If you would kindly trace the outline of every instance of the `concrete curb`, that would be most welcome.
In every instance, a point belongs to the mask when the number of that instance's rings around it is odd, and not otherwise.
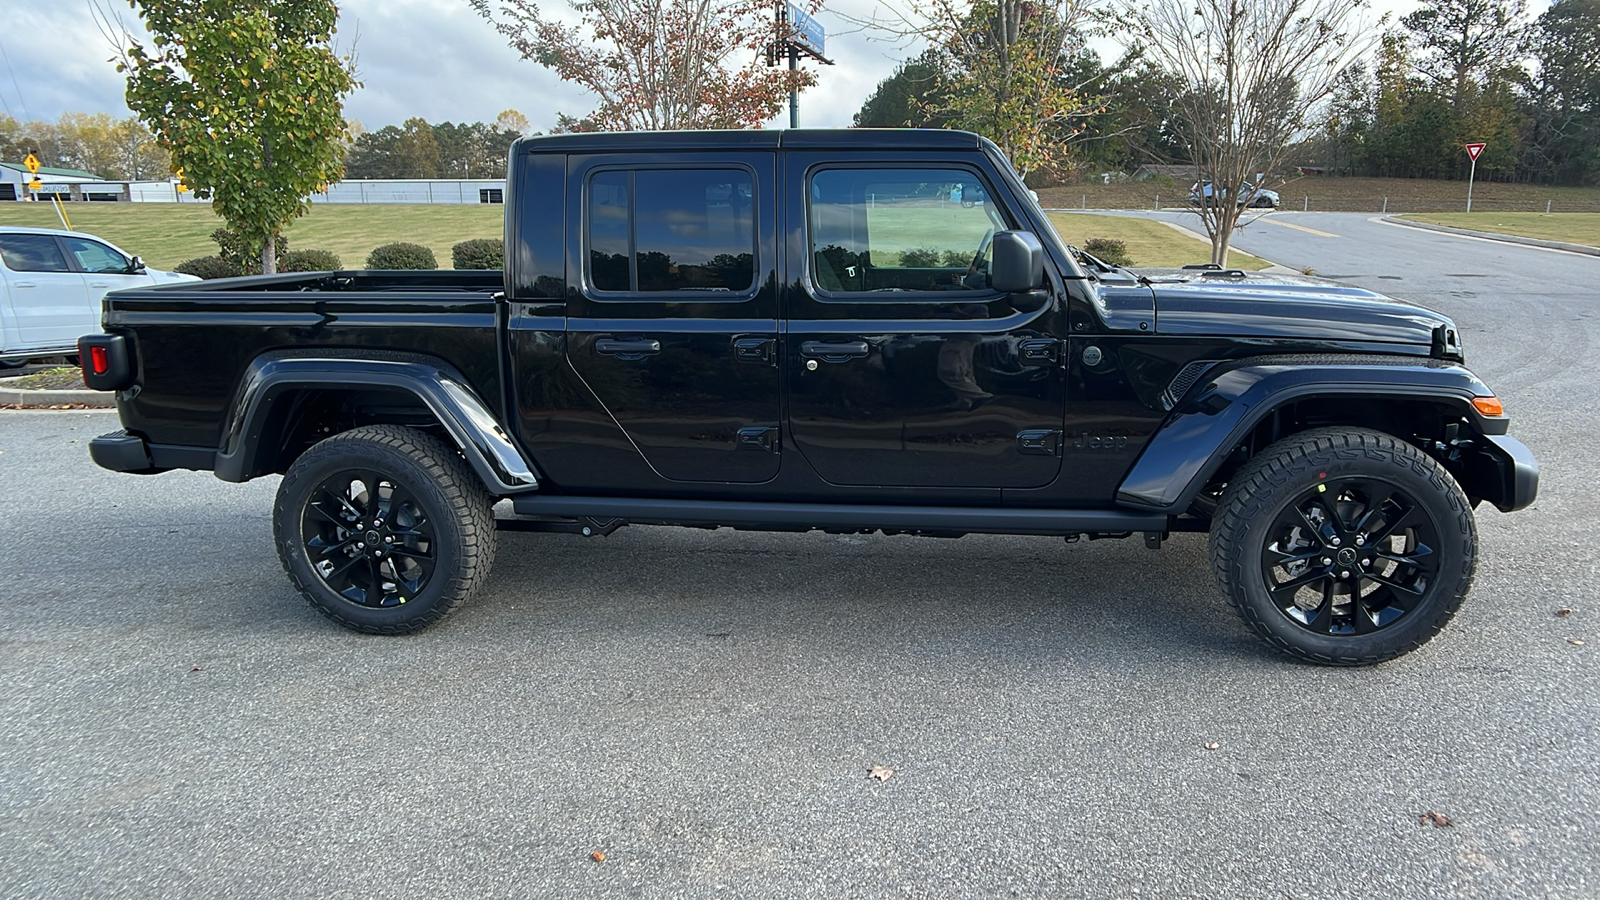
[[[1593,256],[1600,256],[1600,249],[1592,246],[1489,232],[1485,232],[1421,222],[1386,216],[1380,220],[1386,223],[1408,227],[1502,242],[1559,250]]]
[[[80,390],[34,390],[0,387],[0,406],[19,406],[27,408],[35,408],[75,404],[80,404],[94,408],[115,408],[114,393],[84,389]]]

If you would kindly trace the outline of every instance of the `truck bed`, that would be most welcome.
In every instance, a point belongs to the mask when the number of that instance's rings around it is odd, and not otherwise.
[[[333,355],[404,349],[449,362],[495,413],[504,412],[499,383],[495,296],[503,285],[500,271],[359,271],[273,274],[115,292],[104,301],[104,324],[128,336],[140,388],[120,395],[117,402],[127,427],[155,444],[216,448],[228,405],[248,364],[264,354]]]

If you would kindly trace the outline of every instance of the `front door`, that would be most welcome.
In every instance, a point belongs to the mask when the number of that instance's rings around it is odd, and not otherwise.
[[[130,272],[131,260],[118,251],[102,242],[82,237],[64,235],[59,238],[65,246],[69,255],[86,278],[89,301],[86,320],[81,325],[79,335],[101,331],[100,320],[104,296],[110,292],[123,289],[150,286],[154,281],[145,271]]]
[[[673,482],[759,483],[775,477],[779,468],[780,425],[776,278],[762,249],[776,246],[772,153],[730,153],[707,165],[703,156],[665,154],[572,156],[569,167],[568,222],[579,222],[576,289],[568,292],[566,353],[572,369],[645,460],[657,479]],[[647,483],[611,487],[661,487]]]
[[[988,287],[989,244],[995,232],[1014,228],[1020,219],[1000,203],[991,179],[965,162],[928,163],[918,167],[882,167],[833,155],[790,153],[784,175],[791,221],[805,221],[804,235],[792,231],[790,258],[803,263],[803,273],[791,262],[789,316],[784,357],[789,379],[789,423],[793,443],[825,481],[850,486],[1037,487],[1055,479],[1066,397],[1057,306],[1043,293],[1011,296]]]

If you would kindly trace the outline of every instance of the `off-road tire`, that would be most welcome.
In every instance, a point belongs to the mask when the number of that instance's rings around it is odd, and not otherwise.
[[[298,591],[314,607],[343,626],[366,634],[398,634],[417,631],[438,621],[469,598],[491,568],[497,542],[490,495],[460,455],[440,440],[411,428],[375,424],[328,437],[308,450],[291,465],[278,490],[273,519],[274,537],[283,566]],[[357,486],[372,480],[390,492],[393,521],[379,525],[382,537],[400,542],[386,546],[390,576],[382,575],[384,559],[366,559],[371,550],[355,551],[361,530],[333,526],[319,510],[337,503],[327,489],[347,478]],[[344,594],[335,589],[343,575],[331,581],[312,563],[312,552],[360,573],[357,567],[370,566],[365,595],[354,586]],[[428,575],[409,592],[400,565],[418,566],[402,548],[408,541],[431,555]],[[353,504],[342,505],[351,512],[371,506],[368,515],[381,515],[382,501],[371,505],[358,490]],[[349,546],[328,547],[335,540]],[[424,529],[428,540],[416,540]]]
[[[1325,428],[1298,433],[1270,445],[1233,475],[1221,498],[1211,532],[1212,563],[1221,588],[1246,625],[1275,648],[1301,661],[1331,666],[1370,665],[1400,656],[1426,643],[1450,621],[1472,584],[1476,557],[1476,530],[1471,507],[1461,488],[1439,462],[1409,443],[1377,431]],[[1406,553],[1404,536],[1398,556],[1438,567],[1426,573],[1414,565],[1402,576],[1398,565],[1389,574],[1422,589],[1410,608],[1399,612],[1400,602],[1369,616],[1359,595],[1345,600],[1347,630],[1333,633],[1320,630],[1340,626],[1334,590],[1351,590],[1335,548],[1355,547],[1337,512],[1325,543],[1312,527],[1319,520],[1315,511],[1308,519],[1300,510],[1340,508],[1340,497],[1381,496],[1385,486],[1393,488],[1389,509],[1410,505],[1407,514],[1393,513],[1389,518],[1416,522],[1415,528],[1398,532],[1420,543],[1423,533],[1439,545],[1430,554]],[[1304,590],[1322,591],[1328,617],[1281,601]],[[1356,591],[1370,590],[1377,599],[1412,597],[1375,579],[1362,589],[1366,573],[1357,570]],[[1293,589],[1292,583],[1315,576],[1313,567],[1333,558],[1332,575]],[[1281,540],[1284,528],[1308,543],[1287,545]],[[1378,575],[1394,556],[1375,552]],[[1354,501],[1346,504],[1357,516],[1365,507]],[[1377,623],[1380,614],[1395,613],[1390,623]],[[1395,537],[1374,538],[1368,550]],[[1315,557],[1307,562],[1283,562],[1303,555]],[[1272,583],[1277,566],[1286,580]],[[1300,618],[1315,618],[1315,628]],[[1297,564],[1302,576],[1291,577]]]

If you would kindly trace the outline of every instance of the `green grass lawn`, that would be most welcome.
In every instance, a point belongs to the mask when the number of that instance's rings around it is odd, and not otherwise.
[[[1479,231],[1498,233],[1600,247],[1600,213],[1540,213],[1465,212],[1459,213],[1425,214],[1410,215],[1401,217],[1422,222]]]
[[[1149,267],[1179,267],[1183,265],[1210,262],[1210,243],[1190,237],[1159,221],[1127,217],[1076,213],[1048,213],[1058,233],[1066,242],[1081,247],[1086,240],[1096,238],[1120,240],[1125,242],[1134,266]],[[1228,267],[1246,270],[1258,270],[1270,266],[1269,262],[1238,251],[1230,251]]]
[[[337,253],[346,268],[361,268],[370,250],[388,242],[407,241],[431,247],[441,267],[451,267],[450,249],[455,243],[472,238],[501,238],[503,205],[318,204],[304,217],[295,221],[286,232],[292,249],[322,249]],[[216,254],[217,247],[208,236],[224,224],[207,204],[105,203],[65,204],[65,210],[74,230],[100,236],[158,269],[169,269],[186,259]],[[0,203],[0,224],[61,228],[54,205],[45,203]]]
[[[287,229],[292,249],[322,249],[337,252],[346,268],[361,268],[369,251],[384,243],[403,240],[430,246],[442,267],[451,267],[450,246],[471,238],[501,238],[503,207],[496,205],[320,204]],[[66,210],[74,229],[105,238],[157,268],[170,269],[181,261],[217,252],[208,235],[223,224],[206,204],[83,203],[67,205]],[[1209,246],[1158,222],[1134,218],[1073,213],[1050,214],[1063,239],[1078,246],[1091,237],[1124,240],[1135,265],[1168,267],[1208,261]],[[0,203],[0,224],[60,228],[54,206],[42,203]],[[1268,262],[1234,251],[1229,258],[1229,266],[1249,270],[1265,268]],[[1587,217],[1586,238],[1562,236],[1556,239],[1593,243],[1600,237],[1600,214]],[[1504,214],[1473,220],[1471,227],[1512,218]],[[1584,216],[1539,216],[1535,220],[1567,221]],[[973,211],[954,207],[955,212],[973,216]]]

